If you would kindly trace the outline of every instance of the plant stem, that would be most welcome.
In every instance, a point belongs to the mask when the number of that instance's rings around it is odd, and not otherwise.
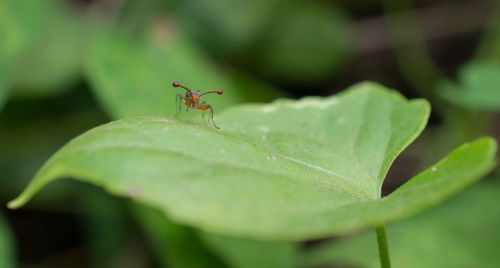
[[[382,268],[389,268],[391,267],[388,247],[386,234],[385,227],[384,225],[378,225],[380,226],[376,226],[375,230],[376,230],[378,246],[379,250],[379,256]]]

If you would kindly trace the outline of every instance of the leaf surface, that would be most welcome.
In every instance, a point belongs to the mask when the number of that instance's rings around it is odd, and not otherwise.
[[[30,199],[39,189],[52,180],[69,177],[99,185],[111,193],[130,197],[158,208],[175,221],[219,233],[266,239],[307,239],[345,232],[409,216],[438,203],[478,179],[492,168],[496,145],[493,139],[485,138],[461,147],[435,166],[421,173],[388,197],[380,198],[381,186],[389,167],[397,155],[417,137],[424,127],[430,108],[425,100],[408,101],[398,94],[373,83],[364,83],[352,87],[341,94],[327,98],[305,98],[298,101],[280,100],[268,105],[244,105],[221,113],[218,119],[222,131],[164,117],[145,117],[120,120],[95,128],[76,138],[55,154],[40,170],[24,192],[15,200],[9,203],[10,208],[19,207]]]

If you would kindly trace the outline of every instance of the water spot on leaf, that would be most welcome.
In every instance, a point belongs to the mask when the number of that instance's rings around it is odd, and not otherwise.
[[[269,154],[268,159],[272,160],[276,160],[276,157],[272,155],[270,155]]]

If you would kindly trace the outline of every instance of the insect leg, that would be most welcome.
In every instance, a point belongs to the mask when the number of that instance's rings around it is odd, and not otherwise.
[[[220,129],[215,123],[213,118],[214,112],[212,107],[210,105],[211,115],[211,119],[213,124],[215,128]]]
[[[214,113],[213,109],[211,105],[205,105],[197,107],[198,110],[205,110],[210,109],[210,116],[208,120],[210,120],[212,121],[214,127],[218,129],[220,129],[215,123],[213,117]],[[211,121],[207,121],[209,122]]]
[[[204,120],[204,116],[205,110],[202,110],[202,120]],[[207,103],[204,101],[200,103],[200,105],[204,105]]]
[[[176,94],[176,113],[178,113],[181,107],[182,103],[183,101],[184,103],[184,97],[180,94]],[[179,106],[178,103],[180,99],[181,103]]]

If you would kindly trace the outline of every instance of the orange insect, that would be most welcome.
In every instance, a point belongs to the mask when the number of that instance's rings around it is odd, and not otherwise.
[[[205,101],[200,102],[200,98],[204,95],[210,93],[216,93],[222,96],[223,90],[219,89],[212,91],[208,91],[200,94],[199,92],[190,90],[190,89],[182,85],[177,82],[173,82],[173,87],[182,87],[187,91],[184,97],[180,94],[177,94],[176,101],[176,110],[179,110],[178,103],[179,98],[186,106],[186,111],[189,111],[190,108],[204,111],[210,109],[211,115],[210,113],[210,118],[215,128],[220,129],[215,123],[213,117],[214,113],[213,108],[210,104],[206,104]]]

